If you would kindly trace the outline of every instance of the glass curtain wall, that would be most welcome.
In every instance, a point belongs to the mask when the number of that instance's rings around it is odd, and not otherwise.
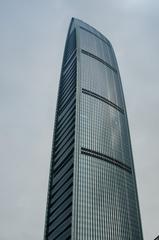
[[[127,116],[121,82],[118,66],[112,46],[108,39],[95,29],[87,24],[77,19],[72,19],[69,30],[66,43],[60,81],[55,123],[51,164],[45,232],[45,239],[52,240],[68,239],[77,240],[143,240],[136,183]]]

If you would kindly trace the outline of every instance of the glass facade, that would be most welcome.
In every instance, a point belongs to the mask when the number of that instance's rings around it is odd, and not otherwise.
[[[92,27],[77,19],[72,19],[68,33],[63,60],[59,90],[54,131],[52,155],[50,171],[47,209],[46,214],[45,234],[44,240],[61,240],[65,239],[80,240],[143,240],[134,168],[127,117],[119,71],[113,49],[110,42],[100,33]]]

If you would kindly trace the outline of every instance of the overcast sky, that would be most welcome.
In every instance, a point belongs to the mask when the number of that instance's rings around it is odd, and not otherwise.
[[[79,18],[101,31],[111,42],[114,48],[117,58],[121,75],[125,96],[130,128],[140,205],[141,214],[144,236],[144,240],[152,240],[159,232],[159,77],[157,73],[159,69],[159,0],[153,0],[52,0],[0,0],[0,112],[0,202],[0,240],[42,240],[43,236],[49,169],[53,127],[58,85],[64,46],[68,27],[72,16]]]

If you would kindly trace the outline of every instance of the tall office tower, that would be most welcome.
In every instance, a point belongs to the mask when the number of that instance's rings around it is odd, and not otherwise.
[[[59,88],[55,122],[51,163],[46,217],[45,234],[45,240],[64,240],[68,239],[75,240],[143,240],[138,200],[135,177],[133,161],[127,117],[119,71],[113,49],[110,42],[99,32],[92,27],[81,21],[76,19],[72,19],[68,33],[64,54]]]

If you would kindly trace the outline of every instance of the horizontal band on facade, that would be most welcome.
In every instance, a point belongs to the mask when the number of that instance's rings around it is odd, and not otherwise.
[[[132,172],[131,168],[127,165],[123,163],[118,160],[104,154],[97,152],[96,151],[85,148],[82,147],[81,150],[81,154],[83,154],[93,157],[97,158],[101,160],[103,160],[107,162],[117,166],[118,167],[130,173],[131,175],[132,173]]]
[[[116,73],[117,73],[117,70],[112,66],[108,63],[104,61],[104,60],[89,52],[83,49],[82,48],[81,52],[86,55],[95,59],[103,64],[109,68]]]
[[[105,40],[104,39],[100,37],[96,34],[89,30],[81,26],[80,25],[81,30],[82,28],[83,30],[88,32],[96,37],[101,40],[110,47],[111,47],[110,43]]]
[[[124,110],[109,100],[93,92],[86,89],[82,88],[82,93],[89,95],[98,99],[106,103],[112,107],[119,111],[123,114],[124,114]]]

